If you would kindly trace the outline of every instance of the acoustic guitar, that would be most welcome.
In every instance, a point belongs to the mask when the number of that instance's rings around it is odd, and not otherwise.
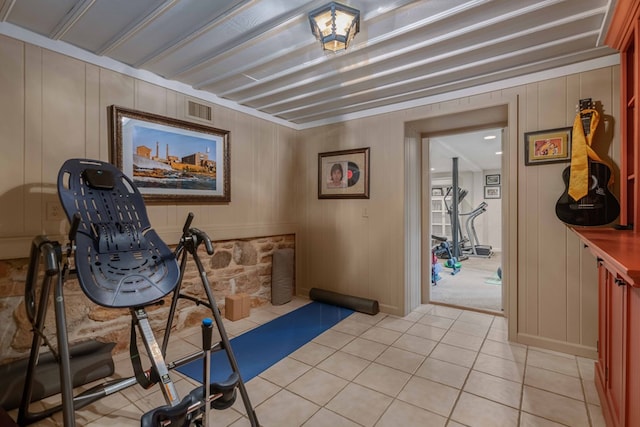
[[[604,163],[588,158],[589,179],[587,195],[575,201],[568,193],[571,170],[570,166],[564,169],[562,176],[566,188],[556,203],[556,214],[559,219],[567,224],[579,226],[597,226],[611,223],[619,216],[620,206],[614,195],[609,191],[608,186],[611,175],[610,167]],[[582,126],[585,136],[589,135],[591,123],[591,112],[583,113],[581,112],[594,107],[590,98],[580,100],[580,111]]]

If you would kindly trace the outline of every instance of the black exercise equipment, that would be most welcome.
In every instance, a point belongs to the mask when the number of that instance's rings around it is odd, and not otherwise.
[[[483,201],[476,208],[469,212],[460,215],[468,216],[467,217],[465,224],[469,245],[463,249],[471,256],[488,258],[493,254],[491,245],[481,245],[478,238],[475,227],[475,219],[487,211],[487,203]]]
[[[468,258],[463,252],[463,247],[465,243],[464,237],[461,230],[459,220],[459,205],[467,194],[467,191],[458,186],[458,158],[454,157],[452,160],[452,186],[448,188],[444,198],[445,207],[450,217],[452,239],[451,250],[454,258],[453,263],[466,260]],[[451,199],[451,203],[448,203],[447,199]]]
[[[438,242],[438,244],[432,245],[432,254],[437,258],[442,258],[446,259],[444,266],[451,269],[451,275],[457,274],[461,268],[461,264],[452,252],[450,243],[448,241],[447,237],[441,236],[431,235],[432,240]],[[438,279],[437,272],[432,264],[432,284],[436,285]],[[432,258],[432,263],[435,261]]]
[[[482,202],[474,209],[468,212],[460,212],[459,205],[468,193],[466,189],[458,187],[458,158],[453,158],[452,175],[453,186],[447,189],[444,198],[445,208],[450,217],[451,229],[453,239],[452,252],[458,261],[462,261],[468,258],[469,256],[489,258],[493,254],[491,246],[480,244],[475,228],[475,221],[477,217],[485,212],[488,206],[486,202]],[[466,236],[464,234],[460,222],[460,217],[467,217],[465,222]]]
[[[463,248],[467,242],[461,228],[459,224],[459,217],[461,214],[459,208],[458,209],[458,216],[454,218],[453,211],[451,201],[453,197],[454,187],[447,187],[445,194],[443,199],[446,211],[449,216],[450,222],[452,229],[452,233],[457,230],[458,238],[459,239],[458,244],[459,248]],[[458,187],[458,207],[469,192],[466,189]]]
[[[444,266],[451,269],[451,274],[454,275],[460,271],[461,267],[460,261],[467,259],[467,256],[463,254],[461,249],[462,243],[462,234],[460,231],[458,217],[458,206],[467,193],[458,186],[458,157],[452,158],[452,186],[448,188],[443,198],[446,210],[450,217],[452,239],[452,243],[448,242],[446,237],[441,237],[432,235],[432,239],[440,242],[436,245],[432,245],[432,253],[441,258],[446,258]],[[434,276],[435,272],[432,266],[432,283],[437,285],[437,277]],[[451,204],[447,201],[451,198]]]
[[[115,345],[114,343],[104,343],[94,340],[90,340],[70,346],[69,351],[71,359],[71,381],[74,388],[109,376],[114,373],[114,365],[111,352]],[[0,389],[0,406],[6,410],[11,410],[19,406],[25,383],[25,374],[30,360],[26,358],[7,363],[0,366],[0,377],[3,385]],[[60,393],[59,368],[54,354],[50,352],[44,352],[40,356],[34,375],[34,383],[32,387],[32,402]]]
[[[458,219],[458,209],[460,201],[460,198],[458,182],[458,158],[454,157],[452,160],[452,187],[453,191],[452,196],[452,201],[451,212],[452,218]],[[460,245],[458,229],[459,225],[458,222],[452,220],[452,228],[453,252],[454,262],[459,259],[461,255],[460,250]]]
[[[146,389],[159,384],[167,405],[150,411],[141,418],[142,426],[179,426],[208,425],[206,418],[210,409],[226,409],[234,403],[237,389],[240,393],[251,425],[255,427],[259,425],[241,376],[205,271],[197,253],[198,248],[203,242],[209,255],[213,254],[213,245],[205,233],[191,226],[193,214],[188,214],[179,244],[173,253],[151,227],[141,195],[131,180],[111,164],[89,159],[71,159],[64,163],[58,174],[58,193],[64,210],[71,224],[68,244],[64,246],[43,236],[37,236],[33,241],[25,291],[25,304],[28,317],[33,327],[33,339],[18,416],[19,425],[31,424],[62,410],[65,427],[75,427],[75,410],[138,383]],[[72,277],[77,277],[83,292],[96,304],[110,308],[128,308],[132,316],[130,351],[134,377],[112,380],[74,396],[63,292],[64,284]],[[164,362],[179,298],[187,299],[211,309],[221,340],[218,344],[211,345],[211,324],[203,325],[203,350],[170,363]],[[42,342],[50,348],[59,366],[61,404],[39,412],[30,412],[30,405],[34,398]],[[204,385],[195,389],[181,400],[168,371],[203,358],[205,370]],[[161,346],[156,340],[144,307],[162,303],[168,295],[172,300]],[[187,262],[188,253],[197,266],[207,300],[179,293]],[[209,355],[211,351],[225,351],[233,372],[225,382],[209,384]],[[44,332],[46,313],[53,285],[57,345],[55,349]],[[137,346],[137,332],[139,332],[152,366],[144,371]],[[42,259],[44,263],[44,273],[40,288],[36,289]]]
[[[378,301],[354,296],[346,295],[330,291],[317,288],[310,288],[309,297],[312,300],[329,304],[340,306],[364,313],[374,315],[379,312],[379,306]]]

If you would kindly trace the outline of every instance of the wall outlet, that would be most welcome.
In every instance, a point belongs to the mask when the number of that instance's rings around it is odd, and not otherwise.
[[[64,215],[62,207],[59,202],[53,201],[47,201],[46,204],[46,220],[51,221],[60,221],[64,219]]]

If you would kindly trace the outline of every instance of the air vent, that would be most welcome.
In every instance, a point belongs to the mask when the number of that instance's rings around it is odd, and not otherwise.
[[[188,100],[187,103],[187,115],[190,117],[208,121],[211,122],[212,118],[212,111],[211,107]]]

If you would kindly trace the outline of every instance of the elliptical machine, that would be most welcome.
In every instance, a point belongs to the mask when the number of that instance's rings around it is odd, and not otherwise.
[[[470,251],[469,256],[481,257],[488,258],[492,256],[492,246],[488,245],[481,245],[479,242],[474,223],[477,217],[486,212],[488,204],[483,201],[474,209],[470,212],[465,214],[467,218],[465,222],[465,226],[470,245],[468,248]]]
[[[459,209],[455,216],[453,212],[452,203],[454,188],[452,187],[448,187],[443,200],[444,202],[445,208],[450,219],[452,235],[457,232],[459,241],[458,243],[462,253],[469,240],[464,235],[461,228],[459,218],[461,215],[465,215],[464,213],[460,213]],[[458,188],[458,208],[468,193],[466,189],[462,188]]]
[[[432,239],[441,242],[434,249],[433,253],[443,258],[448,258],[445,263],[445,267],[452,269],[451,274],[454,275],[460,271],[461,267],[460,261],[467,259],[461,252],[459,224],[457,220],[458,214],[458,205],[461,199],[460,192],[461,189],[458,186],[458,158],[453,158],[453,173],[452,186],[448,189],[444,199],[446,209],[451,218],[451,223],[452,243],[450,244],[445,237],[432,236]],[[446,200],[450,196],[453,202],[449,205]],[[465,190],[462,198],[467,194]]]

